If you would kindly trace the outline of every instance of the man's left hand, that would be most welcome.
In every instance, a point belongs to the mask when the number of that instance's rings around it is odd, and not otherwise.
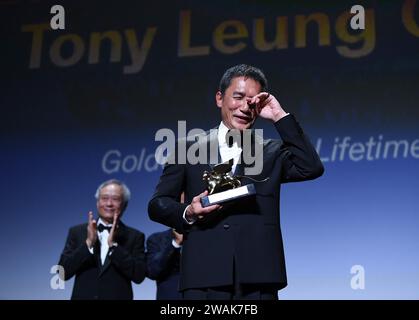
[[[272,95],[267,92],[261,92],[255,96],[248,101],[248,105],[256,105],[256,110],[258,115],[262,118],[270,120],[276,122],[283,117],[288,114],[282,107],[276,98]]]

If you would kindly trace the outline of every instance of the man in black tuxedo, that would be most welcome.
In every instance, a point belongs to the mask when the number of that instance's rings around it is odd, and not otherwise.
[[[58,265],[64,266],[65,281],[76,275],[71,299],[133,299],[131,280],[138,284],[144,280],[146,272],[146,267],[144,247],[144,233],[125,225],[120,219],[128,204],[130,197],[130,192],[127,186],[118,180],[112,179],[101,184],[98,188],[95,195],[97,201],[98,221],[93,219],[93,213],[89,212],[88,223],[75,226],[70,228],[66,243]]]
[[[277,299],[277,291],[287,285],[283,247],[279,215],[280,185],[285,182],[315,179],[323,174],[324,169],[317,153],[292,114],[287,113],[274,96],[266,92],[267,80],[261,70],[251,66],[239,65],[226,70],[220,82],[219,89],[215,96],[217,105],[220,109],[222,120],[216,131],[212,130],[192,140],[187,139],[187,148],[199,146],[194,150],[207,150],[206,163],[190,164],[180,162],[182,155],[177,153],[170,157],[150,202],[148,211],[151,219],[169,226],[184,234],[182,254],[180,288],[185,299]],[[255,183],[256,194],[221,205],[215,204],[204,208],[201,203],[201,197],[209,195],[202,177],[204,171],[209,170],[214,163],[212,152],[214,144],[219,152],[217,156],[218,162],[225,162],[233,158],[233,173],[241,177],[242,184],[249,184],[250,178],[265,182]],[[273,124],[282,140],[264,140],[252,130],[250,144],[226,141],[229,131],[234,129],[245,136],[258,117],[268,120]],[[246,162],[253,150],[261,150],[255,155],[253,163]],[[181,191],[185,191],[185,204],[179,202]],[[260,170],[250,171],[251,167],[260,167]]]
[[[179,289],[179,280],[180,276],[179,269],[182,241],[183,243],[183,235],[178,233],[173,229],[169,229],[165,231],[154,233],[147,238],[147,250],[146,254],[147,266],[147,276],[151,279],[156,281],[157,290],[156,293],[156,300],[178,300],[182,299],[182,295]]]

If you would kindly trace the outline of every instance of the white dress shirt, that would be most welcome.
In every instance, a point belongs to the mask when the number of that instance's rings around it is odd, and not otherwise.
[[[98,238],[100,242],[100,253],[102,265],[104,264],[105,260],[109,250],[108,239],[109,235],[109,231],[105,229],[101,232],[98,231]],[[111,227],[112,225],[113,224],[108,224],[104,222],[100,217],[97,224],[102,224],[106,227]]]
[[[107,255],[109,250],[108,239],[109,235],[109,231],[105,229],[101,232],[97,231],[98,239],[100,243],[100,253],[102,265],[104,264]],[[105,222],[100,218],[99,217],[97,225],[101,224],[105,226],[106,227],[111,227],[112,225],[113,224],[108,224]],[[91,254],[95,253],[94,252],[94,248],[92,247],[93,248],[88,248]]]

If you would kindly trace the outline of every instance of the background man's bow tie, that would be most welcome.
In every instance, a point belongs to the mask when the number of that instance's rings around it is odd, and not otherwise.
[[[109,233],[110,231],[112,227],[113,226],[104,226],[103,224],[99,224],[97,228],[99,232],[102,232],[104,230],[108,230]]]

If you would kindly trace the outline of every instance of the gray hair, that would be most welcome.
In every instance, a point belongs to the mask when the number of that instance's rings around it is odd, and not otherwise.
[[[123,196],[122,203],[122,212],[125,210],[131,197],[131,193],[129,189],[126,184],[119,180],[115,179],[110,179],[100,184],[96,191],[95,196],[96,200],[99,200],[100,191],[105,187],[112,184],[116,184],[122,188],[122,198]]]

